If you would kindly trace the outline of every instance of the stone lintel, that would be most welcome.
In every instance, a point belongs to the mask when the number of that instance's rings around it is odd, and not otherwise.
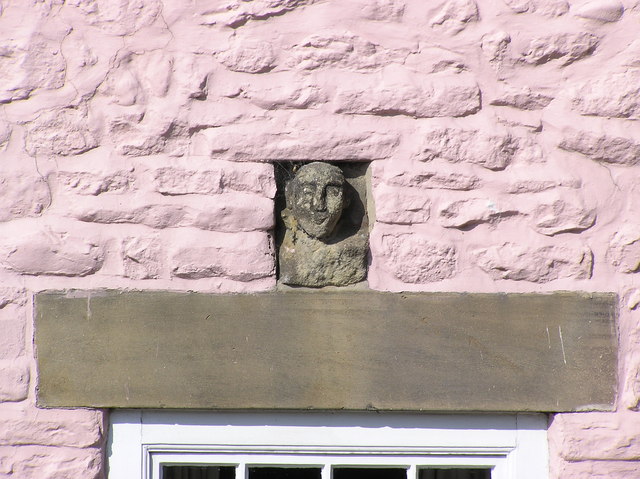
[[[613,408],[615,402],[617,341],[616,336],[617,296],[608,293],[494,294],[424,293],[397,293],[345,290],[289,290],[259,294],[225,295],[147,291],[143,292],[92,291],[46,292],[36,295],[36,343],[39,374],[38,405],[48,407],[253,409],[304,410],[477,411],[569,411]]]

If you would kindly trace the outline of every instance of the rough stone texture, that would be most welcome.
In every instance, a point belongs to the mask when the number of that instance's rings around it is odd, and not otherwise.
[[[110,224],[113,223],[139,223],[154,228],[163,228],[180,226],[182,224],[188,224],[185,218],[190,212],[186,207],[175,205],[152,204],[136,208],[132,210],[128,208],[120,209],[110,209],[107,207],[92,207],[89,205],[80,205],[76,208],[80,209],[72,215],[81,221]]]
[[[369,130],[359,131],[350,128],[351,124],[344,124],[342,129],[330,130],[316,126],[294,125],[290,128],[262,131],[254,126],[247,127],[219,128],[203,133],[204,148],[202,152],[225,158],[246,161],[285,160],[369,160],[389,157],[398,145],[399,140],[396,134]]]
[[[171,274],[175,277],[193,279],[215,277],[227,277],[239,281],[249,281],[267,277],[273,274],[275,270],[274,249],[270,236],[266,234],[251,233],[234,236],[233,245],[216,246],[216,243],[224,244],[229,241],[223,236],[218,236],[218,242],[212,237],[211,246],[184,246],[175,248],[170,259]]]
[[[626,301],[626,305],[629,310],[635,310],[640,304],[640,290],[636,289],[631,289],[625,295]]]
[[[438,210],[438,220],[441,225],[448,228],[470,228],[482,223],[494,223],[503,218],[519,214],[518,211],[496,203],[494,200],[486,198],[471,198],[463,200],[458,200],[441,204]]]
[[[563,459],[567,461],[602,460],[637,460],[640,456],[640,439],[637,434],[640,418],[637,414],[629,413],[619,415],[606,413],[596,413],[587,415],[563,415],[555,417],[551,426],[553,432],[565,433],[559,435],[559,444],[554,445],[559,451]]]
[[[552,96],[546,95],[540,92],[533,92],[528,86],[520,89],[508,88],[501,94],[489,102],[490,104],[498,106],[509,106],[524,110],[537,110],[545,108],[553,100]]]
[[[187,136],[188,128],[182,123],[169,119],[161,119],[158,123],[149,124],[144,122],[144,116],[139,116],[132,119],[117,119],[110,123],[109,128],[111,134],[116,145],[116,151],[121,155],[134,157],[156,155],[164,153],[174,156],[182,156],[187,152],[188,144]]]
[[[543,64],[552,60],[560,60],[563,65],[568,65],[589,55],[595,50],[599,43],[597,36],[589,33],[581,33],[577,34],[562,34],[539,38],[532,40],[524,49],[521,56],[521,61],[530,64]]]
[[[7,144],[11,138],[12,130],[11,126],[8,122],[0,121],[0,150],[6,149]]]
[[[364,2],[361,14],[363,18],[376,21],[383,21],[387,20],[392,21],[400,21],[402,18],[407,4],[401,0],[373,0],[371,1]]]
[[[272,166],[267,164],[241,164],[221,161],[200,170],[183,169],[172,167],[159,168],[154,173],[155,190],[165,195],[210,194],[218,194],[227,190],[244,191],[261,194],[269,198],[273,198],[276,192],[275,180]]]
[[[562,187],[576,189],[580,188],[582,184],[580,180],[576,178],[557,179],[556,180],[548,179],[515,179],[505,187],[508,193],[514,194],[537,193],[554,189],[555,188]]]
[[[473,252],[477,265],[494,279],[504,279],[542,283],[560,278],[587,279],[591,277],[593,257],[588,247],[584,246],[546,246],[531,248],[511,243],[503,243],[502,245],[479,249]]]
[[[430,19],[430,25],[437,30],[442,30],[450,34],[455,34],[465,29],[468,24],[474,22],[478,21],[479,17],[477,3],[473,0],[447,0],[442,6],[440,10]]]
[[[124,272],[124,276],[134,279],[154,279],[160,277],[162,262],[162,252],[161,243],[158,237],[154,236],[141,237],[125,238],[122,245],[122,249]]]
[[[403,60],[405,67],[430,74],[434,74],[438,73],[459,75],[465,72],[469,72],[471,69],[467,59],[456,53],[440,47],[432,46],[421,46],[416,50],[411,51]]]
[[[221,12],[217,15],[222,22],[231,27],[238,27],[243,25],[250,20],[265,20],[274,16],[278,16],[302,6],[314,3],[315,0],[236,0],[228,3],[221,8]]]
[[[535,209],[532,214],[534,225],[534,229],[540,233],[551,236],[558,233],[567,232],[576,232],[585,230],[593,226],[596,220],[596,213],[594,209],[586,208],[579,200],[567,201],[559,199],[551,203],[540,204]]]
[[[631,385],[630,390],[629,410],[637,413],[640,409],[640,363],[637,362],[628,368],[632,371],[630,381]],[[637,310],[638,304],[633,305],[633,303],[636,299],[640,299],[640,295],[636,295],[630,298],[630,305],[632,310]]]
[[[458,117],[467,115],[477,112],[480,108],[480,92],[477,85],[468,79],[437,78],[424,80],[415,84],[397,83],[391,83],[380,85],[377,77],[374,82],[363,78],[363,82],[358,82],[355,88],[343,88],[337,93],[336,102],[336,113],[343,113],[383,115],[406,115],[418,118],[440,117],[447,116]]]
[[[16,477],[23,479],[40,479],[44,477],[55,479],[69,479],[73,478],[92,479],[99,479],[103,477],[103,461],[101,448],[87,448],[83,449],[67,447],[30,446],[0,446],[0,479],[12,479]]]
[[[533,3],[528,0],[503,0],[504,2],[510,9],[516,13],[523,13],[528,11],[534,8]]]
[[[4,175],[0,172],[0,202],[3,206],[0,210],[0,222],[9,221],[13,219],[27,217],[33,217],[41,215],[51,202],[51,196],[48,184],[42,177],[32,173],[28,173],[8,175]]]
[[[101,93],[109,97],[110,102],[121,106],[143,105],[152,102],[154,98],[166,96],[171,85],[174,60],[172,56],[160,51],[153,51],[141,53],[126,53],[121,56],[116,67],[110,72],[100,89]]]
[[[427,189],[438,189],[467,191],[477,188],[481,183],[479,178],[474,175],[467,175],[455,172],[445,173],[439,173],[443,168],[435,168],[431,169],[421,168],[415,168],[411,171],[405,172],[395,172],[385,179],[390,185],[407,186],[414,186]]]
[[[152,24],[161,12],[161,2],[157,0],[119,0],[115,1],[107,0],[69,0],[66,4],[79,10],[89,24],[97,26],[107,33],[121,36],[133,34],[141,28]]]
[[[42,155],[72,155],[82,153],[98,146],[98,139],[87,126],[87,116],[85,110],[77,108],[66,108],[64,109],[51,110],[41,114],[34,122],[28,125],[25,141],[25,149],[31,156]]]
[[[44,37],[36,34],[29,38],[19,38],[13,39],[3,44],[0,56],[0,104],[28,98],[34,90],[43,89],[56,89],[64,86],[66,63],[60,51],[59,45],[49,41]]]
[[[398,188],[385,185],[381,185],[374,190],[373,193],[376,205],[376,220],[383,223],[400,224],[414,224],[425,223],[430,219],[431,204],[431,200],[426,192],[412,188]]]
[[[621,118],[640,119],[640,70],[636,68],[630,70],[597,77],[581,83],[570,90],[571,100],[574,109],[584,115]]]
[[[566,14],[569,10],[569,4],[564,0],[502,0],[516,13],[537,13],[549,17],[557,17]]]
[[[24,312],[21,316],[16,317],[12,315],[11,319],[4,319],[4,316],[0,316],[0,328],[3,332],[3,343],[0,349],[0,360],[8,360],[15,359],[25,354],[26,345],[25,330]]]
[[[407,283],[421,283],[439,281],[452,277],[456,272],[457,255],[453,246],[435,241],[416,234],[406,233],[402,234],[378,232],[378,236],[372,242],[372,250],[383,259],[385,267],[397,278]]]
[[[498,31],[484,35],[481,40],[481,48],[493,68],[499,68],[504,60],[508,57],[511,41],[511,36],[506,31]]]
[[[616,232],[611,239],[607,253],[607,257],[612,265],[619,271],[623,273],[632,273],[637,272],[640,268],[640,227],[633,223],[629,223],[622,225],[619,231]]]
[[[577,131],[569,129],[564,132],[564,136],[558,146],[565,150],[580,153],[596,161],[614,164],[633,166],[640,162],[640,143],[629,138],[596,134],[585,131]]]
[[[46,446],[68,446],[82,448],[94,446],[101,442],[103,438],[102,428],[103,424],[102,416],[98,411],[82,410],[49,410],[23,406],[19,409],[5,410],[0,410],[0,447],[10,445],[31,445],[37,443]]]
[[[352,34],[337,33],[329,35],[323,35],[315,34],[308,37],[293,47],[291,56],[287,62],[290,66],[304,70],[315,70],[322,67],[338,67],[358,71],[364,71],[381,68],[391,61],[401,59],[400,53],[386,49],[377,44]],[[371,2],[364,6],[365,11],[376,8],[375,2]],[[392,6],[388,8],[396,8]]]
[[[217,59],[232,71],[250,73],[264,73],[274,68],[277,60],[273,47],[268,43],[261,41],[252,41],[233,46],[219,54]]]
[[[26,303],[26,299],[25,290],[17,288],[0,288],[0,309],[4,308],[8,305],[13,304],[21,306]]]
[[[640,461],[634,461],[625,462],[615,461],[591,461],[569,462],[563,462],[554,466],[551,471],[552,477],[569,477],[579,479],[636,479],[640,478]]]
[[[492,170],[502,170],[508,166],[516,152],[518,147],[518,141],[508,133],[501,135],[489,135],[476,130],[442,129],[436,129],[425,133],[423,145],[417,156],[421,161],[429,161],[435,158],[444,158],[451,162],[466,162],[478,164]]]
[[[76,194],[96,196],[105,193],[126,193],[134,188],[135,181],[131,172],[125,171],[120,171],[113,173],[108,173],[103,175],[86,172],[63,171],[58,173],[57,179],[61,187]]]
[[[617,0],[593,0],[573,7],[572,5],[571,12],[576,16],[606,23],[619,21],[624,12],[624,6]]]
[[[241,97],[250,99],[251,102],[257,106],[266,110],[287,109],[299,109],[316,108],[327,102],[327,97],[318,85],[310,83],[287,82],[283,84],[277,84],[272,86],[248,87],[242,89]]]
[[[333,244],[325,244],[318,240],[302,234],[291,235],[285,237],[280,247],[279,262],[280,280],[286,284],[310,287],[337,286],[344,286],[360,282],[366,279],[366,267],[367,239],[365,234],[357,234]]]
[[[213,198],[204,198],[199,201],[198,207],[185,206],[177,204],[151,204],[139,206],[131,204],[124,208],[119,200],[111,201],[102,198],[98,199],[96,207],[88,200],[85,205],[79,205],[72,208],[72,216],[84,222],[112,224],[132,223],[141,224],[158,229],[186,226],[195,226],[206,230],[235,232],[240,231],[269,230],[274,226],[273,211],[273,203],[271,199],[251,194],[239,193],[221,194]]]
[[[92,274],[99,270],[103,263],[104,253],[102,247],[95,242],[82,238],[46,231],[38,231],[13,239],[11,243],[4,241],[0,248],[0,264],[6,268],[21,274],[32,275],[82,276]]]
[[[6,360],[0,360],[0,403],[6,401],[21,401],[27,398],[29,386],[30,374],[28,363],[24,359],[8,361]]]

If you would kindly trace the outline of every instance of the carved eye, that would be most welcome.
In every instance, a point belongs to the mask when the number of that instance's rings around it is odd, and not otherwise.
[[[342,193],[342,189],[340,186],[332,185],[328,185],[326,189],[326,195],[329,197],[339,197]]]

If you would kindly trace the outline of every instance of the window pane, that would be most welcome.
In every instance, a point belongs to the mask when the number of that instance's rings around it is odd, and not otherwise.
[[[333,469],[333,479],[406,479],[406,469],[402,468],[364,468],[338,467]]]
[[[420,469],[418,479],[491,479],[491,469]]]
[[[321,479],[321,468],[315,468],[311,467],[307,468],[295,467],[249,467],[249,479]]]
[[[173,465],[171,466],[163,466],[162,471],[162,479],[235,479],[235,466],[197,466]]]

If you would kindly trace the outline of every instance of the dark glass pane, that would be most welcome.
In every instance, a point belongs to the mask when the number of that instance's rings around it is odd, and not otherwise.
[[[418,479],[491,479],[491,469],[484,469],[475,468],[471,469],[420,469]]]
[[[365,468],[361,467],[357,468],[345,467],[337,467],[333,469],[333,479],[406,479],[406,468]]]
[[[293,467],[249,467],[249,474],[248,479],[321,479],[321,469],[311,467],[307,468]]]
[[[197,466],[173,465],[171,466],[163,466],[162,471],[162,479],[235,479],[235,466]]]

